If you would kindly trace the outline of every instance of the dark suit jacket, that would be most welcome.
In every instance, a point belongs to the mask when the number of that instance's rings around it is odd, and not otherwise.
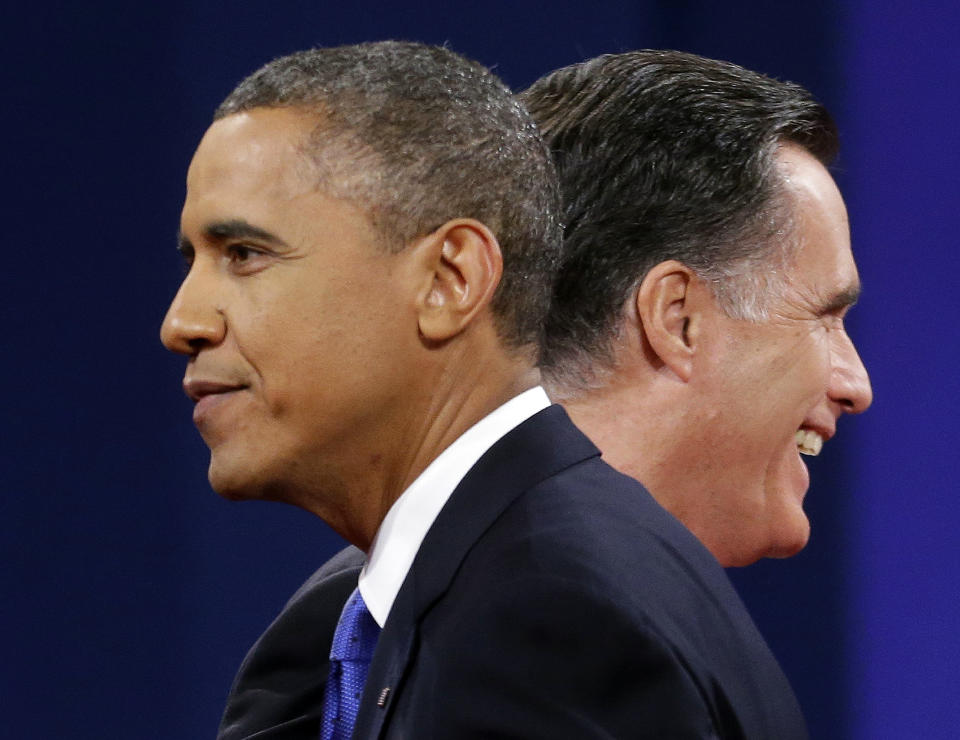
[[[251,648],[241,665],[230,692],[218,734],[218,740],[301,738],[318,740],[321,720],[324,688],[329,672],[329,655],[333,635],[344,604],[356,586],[365,557],[362,551],[349,546],[312,575],[290,599],[280,614]]]
[[[687,530],[659,506],[640,485],[601,462],[596,449],[556,405],[532,417],[497,442],[468,473],[431,527],[391,610],[372,662],[354,737],[429,740],[473,738],[749,738],[785,740],[806,737],[803,720],[790,687],[719,565]],[[220,738],[316,738],[329,647],[338,611],[354,585],[361,554],[349,549],[314,575],[252,649],[231,692]]]

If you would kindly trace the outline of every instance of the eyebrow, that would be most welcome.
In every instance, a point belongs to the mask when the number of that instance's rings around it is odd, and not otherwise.
[[[203,232],[207,239],[214,242],[219,242],[237,239],[254,239],[274,246],[287,247],[286,243],[277,236],[242,219],[232,219],[232,220],[212,222],[204,227]],[[177,240],[181,252],[185,248],[192,248],[192,242],[179,230]]]

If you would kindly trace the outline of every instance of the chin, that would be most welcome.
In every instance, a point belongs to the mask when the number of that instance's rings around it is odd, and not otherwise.
[[[721,541],[712,543],[703,540],[723,567],[742,567],[750,565],[764,558],[784,559],[795,555],[806,546],[810,535],[810,527],[806,516],[800,511],[791,513],[788,519],[770,527],[767,531],[741,531],[739,538],[735,536],[724,537]]]
[[[208,481],[215,492],[223,498],[230,501],[270,501],[295,505],[310,510],[307,499],[297,496],[297,490],[272,466],[263,467],[254,465],[249,459],[239,462],[212,455],[208,473]]]
[[[228,482],[214,476],[210,475],[208,479],[212,488],[218,495],[227,500],[234,501],[257,500],[259,496],[251,492],[249,487],[238,484],[234,482]]]
[[[781,477],[774,479],[773,484],[766,487],[766,508],[765,517],[767,524],[766,540],[764,550],[759,556],[782,559],[794,556],[806,546],[810,537],[810,524],[802,506],[809,487],[809,474],[806,466],[794,447],[788,455],[791,465],[787,471],[781,471]]]
[[[778,535],[768,550],[766,557],[783,559],[797,555],[807,544],[810,537],[810,524],[802,509],[791,523],[778,531]]]
[[[208,481],[215,492],[225,499],[233,501],[254,500],[262,498],[261,492],[262,486],[257,485],[255,477],[247,466],[228,463],[212,453],[208,473]]]

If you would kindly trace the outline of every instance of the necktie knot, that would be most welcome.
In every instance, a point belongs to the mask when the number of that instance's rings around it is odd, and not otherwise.
[[[380,629],[367,608],[357,588],[345,604],[333,638],[330,654],[330,673],[325,689],[323,720],[321,740],[346,740],[350,738],[357,714],[370,662],[374,652]]]
[[[331,660],[346,661],[363,661],[370,663],[380,630],[366,606],[358,589],[356,589],[348,600],[342,612],[334,636],[330,654]]]

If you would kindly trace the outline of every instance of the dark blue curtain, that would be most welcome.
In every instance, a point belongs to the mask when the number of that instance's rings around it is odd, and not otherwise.
[[[179,388],[183,362],[165,353],[157,339],[159,324],[181,274],[174,244],[186,166],[216,104],[240,78],[271,57],[305,47],[390,37],[444,43],[493,67],[510,84],[520,88],[548,70],[598,54],[642,47],[673,47],[724,58],[807,86],[836,112],[844,134],[838,178],[850,204],[854,246],[867,290],[850,323],[875,383],[876,403],[867,416],[841,424],[838,437],[812,465],[813,483],[808,503],[815,534],[806,552],[789,561],[766,562],[731,573],[798,690],[815,738],[953,738],[959,723],[954,663],[960,652],[956,496],[957,316],[958,95],[960,6],[943,0],[901,12],[853,0],[788,5],[758,2],[424,2],[413,4],[174,0],[161,4],[94,1],[24,4],[4,17],[2,68],[6,245],[0,276],[3,291],[0,540],[2,563],[0,682],[4,738],[172,738],[212,737],[230,679],[247,647],[303,579],[342,544],[323,523],[289,506],[221,501],[205,484],[206,453]]]

